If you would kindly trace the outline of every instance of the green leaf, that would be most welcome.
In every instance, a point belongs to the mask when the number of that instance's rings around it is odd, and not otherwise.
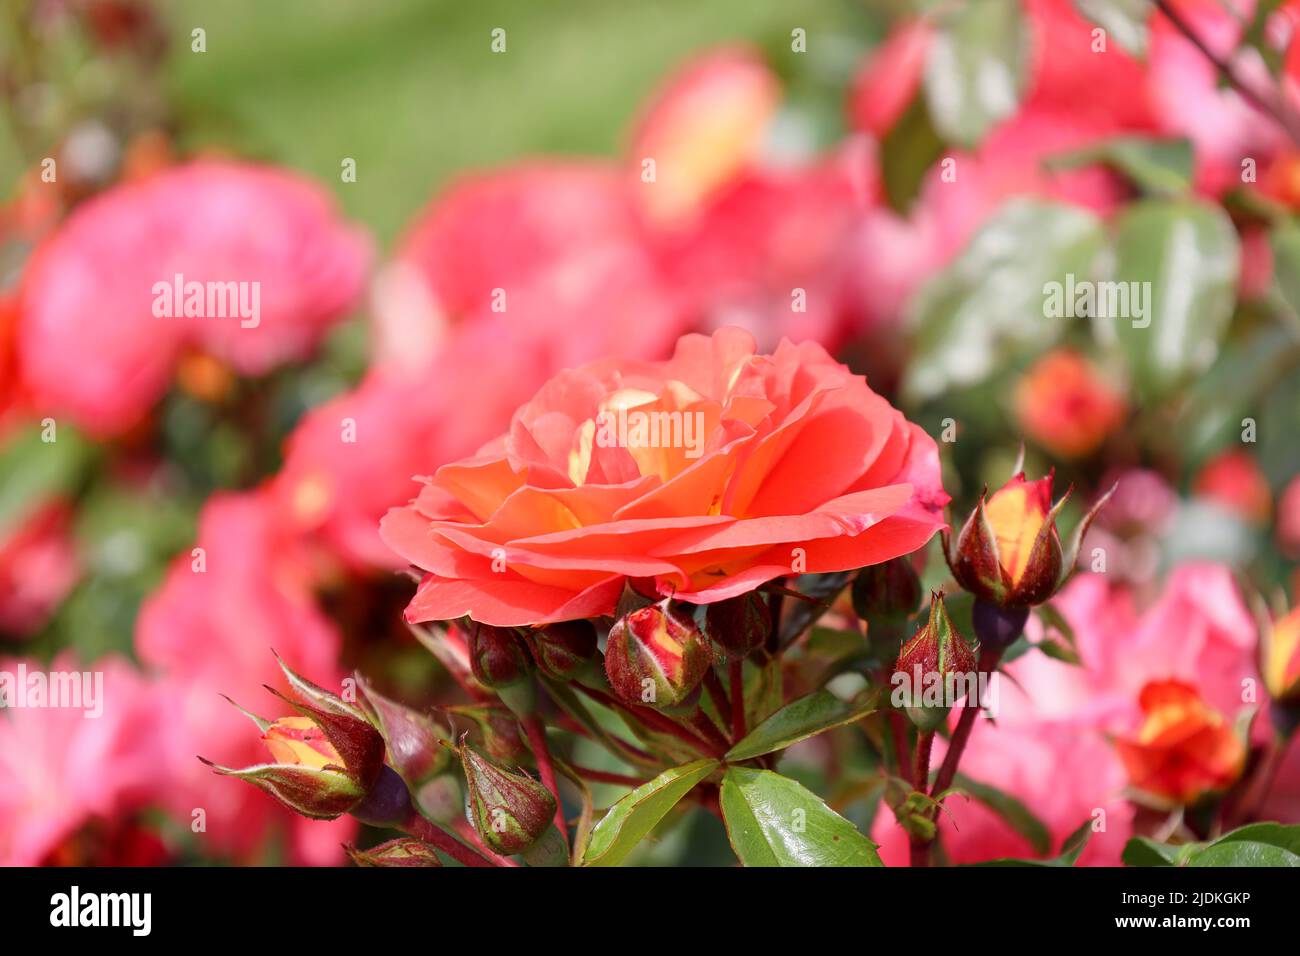
[[[1094,317],[1094,327],[1102,340],[1117,343],[1125,355],[1140,391],[1149,396],[1162,394],[1212,365],[1233,313],[1238,275],[1239,241],[1231,222],[1221,208],[1197,201],[1146,200],[1128,208],[1119,219],[1114,247],[1115,265],[1112,290],[1129,291],[1127,310],[1112,301],[1107,310],[1126,314]]]
[[[1061,852],[1057,857],[1045,860],[1005,858],[973,864],[982,867],[1072,867],[1080,856],[1090,837],[1092,830],[1093,820],[1088,820],[1063,840]]]
[[[1189,858],[1187,865],[1193,867],[1300,867],[1300,856],[1285,849],[1268,844],[1245,840],[1215,843]]]
[[[52,496],[72,493],[93,453],[93,448],[67,424],[59,423],[55,441],[42,441],[42,429],[35,427],[19,432],[0,449],[0,473],[4,478],[0,485],[0,538],[28,517],[28,509]]]
[[[974,780],[958,773],[953,781],[955,786],[992,810],[1017,832],[1028,840],[1035,853],[1044,854],[1051,851],[1051,837],[1048,828],[1025,805],[1015,798],[994,787]]]
[[[666,771],[630,792],[611,807],[592,830],[583,859],[583,866],[614,866],[619,864],[631,851],[690,790],[718,767],[716,760],[698,760]]]
[[[1274,262],[1274,273],[1279,290],[1285,302],[1295,316],[1300,316],[1300,223],[1293,219],[1287,219],[1275,227],[1271,235],[1271,245]]]
[[[794,780],[771,771],[731,766],[724,775],[721,791],[721,804],[730,842],[742,864],[749,866],[882,866],[874,844],[850,822],[832,810],[816,795]]]
[[[1210,843],[1191,843],[1179,845],[1161,844],[1144,837],[1134,837],[1125,845],[1122,860],[1128,866],[1190,866],[1201,867],[1246,866],[1259,867],[1272,866],[1293,867],[1300,866],[1300,826],[1266,822],[1243,826]]]
[[[1148,35],[1146,22],[1151,12],[1151,0],[1074,0],[1074,5],[1084,17],[1106,30],[1107,34],[1129,52],[1139,55],[1145,52]]]
[[[1193,844],[1173,845],[1160,843],[1145,837],[1133,837],[1126,844],[1122,854],[1122,861],[1126,866],[1143,867],[1179,866],[1184,864],[1187,856],[1201,848],[1204,844]]]
[[[1027,31],[1018,0],[981,0],[977,3],[962,4],[941,19],[926,62],[924,81],[928,105],[936,127],[947,139],[965,145],[975,145],[993,125],[1015,112],[1023,92],[1027,42]]]
[[[1037,649],[1050,658],[1075,666],[1082,666],[1082,661],[1075,650],[1063,642],[1049,638],[1045,638],[1034,645]]]
[[[871,695],[867,701],[846,702],[825,690],[820,690],[789,703],[759,724],[725,754],[728,761],[739,762],[785,748],[799,741],[860,719],[875,711],[875,696]]]
[[[1216,846],[1232,842],[1247,841],[1266,844],[1300,855],[1300,825],[1288,825],[1270,822],[1262,822],[1244,826],[1225,834],[1212,844]]]
[[[884,137],[880,145],[880,171],[886,200],[891,208],[901,214],[907,214],[928,173],[946,150],[930,118],[924,98],[917,97]]]
[[[1190,192],[1193,169],[1193,156],[1190,141],[1146,138],[1139,135],[1115,138],[1094,145],[1055,156],[1047,161],[1048,168],[1067,169],[1101,163],[1120,173],[1145,192],[1160,195],[1181,195]]]
[[[1045,289],[1049,282],[1065,284],[1067,276],[1090,277],[1104,234],[1098,217],[1075,206],[1023,199],[1010,202],[976,234],[967,248],[952,264],[924,285],[914,300],[909,321],[914,332],[913,355],[905,373],[904,388],[911,398],[922,400],[937,397],[955,386],[971,386],[985,380],[991,373],[1025,353],[1036,353],[1054,343],[1066,326],[1065,313],[1049,314]]]

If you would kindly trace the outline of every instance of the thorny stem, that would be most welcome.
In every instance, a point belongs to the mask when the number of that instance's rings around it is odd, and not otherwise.
[[[931,752],[934,736],[934,731],[923,731],[918,736],[913,779],[916,789],[923,793],[929,778]],[[909,837],[910,865],[914,867],[929,867],[931,862],[930,858],[933,839],[927,839],[913,832]]]
[[[561,798],[555,772],[546,737],[545,728],[536,714],[531,713],[521,719],[544,786],[554,797],[556,805],[554,823],[567,844],[568,836]]]
[[[399,828],[402,832],[430,844],[448,856],[469,867],[488,867],[507,864],[496,863],[457,840],[440,827],[427,820],[412,808],[408,817]]]
[[[736,656],[729,661],[729,677],[731,704],[732,736],[734,741],[739,742],[747,733],[746,724],[744,691],[743,658]]]
[[[955,777],[960,760],[970,735],[976,717],[981,709],[978,704],[968,701],[964,704],[956,727],[952,735],[945,757],[930,793],[931,797],[937,797],[950,787]],[[995,670],[1004,649],[983,649],[980,654],[978,670],[982,672]]]
[[[1211,50],[1207,44],[1191,26],[1173,7],[1169,0],[1154,0],[1154,5],[1169,21],[1220,73],[1244,100],[1277,122],[1292,140],[1300,145],[1300,125],[1292,112],[1288,109],[1282,95],[1266,98],[1242,80],[1230,61],[1221,58]]]

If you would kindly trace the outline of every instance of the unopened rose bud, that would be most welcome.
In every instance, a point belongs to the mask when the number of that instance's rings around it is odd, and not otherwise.
[[[218,773],[242,779],[268,792],[290,808],[310,818],[332,819],[355,808],[364,801],[384,772],[384,740],[377,730],[352,707],[337,697],[297,676],[286,668],[292,687],[303,702],[288,701],[300,714],[269,722],[248,713],[263,732],[262,738],[275,762],[241,769],[222,767],[200,758]]]
[[[462,744],[460,751],[469,791],[470,817],[482,840],[495,851],[506,856],[524,853],[538,843],[551,827],[556,808],[555,799],[543,785],[524,774],[507,771],[471,746]]]
[[[445,770],[451,758],[449,751],[439,742],[449,738],[449,731],[441,726],[429,715],[407,707],[380,694],[364,680],[359,683],[366,700],[372,708],[377,726],[386,743],[389,762],[414,793],[426,782]]]
[[[910,559],[899,557],[883,563],[862,568],[855,577],[851,592],[854,611],[863,621],[874,622],[881,619],[891,621],[908,617],[918,609],[922,595],[921,582]]]
[[[363,850],[351,845],[345,845],[345,850],[354,863],[360,867],[438,867],[442,865],[433,847],[417,839],[409,837],[400,837]]]
[[[1055,521],[1065,497],[1053,507],[1051,500],[1053,476],[1027,482],[1021,472],[986,501],[983,496],[961,530],[950,558],[951,571],[963,588],[988,603],[1004,606],[1024,607],[1042,603],[1054,593],[1061,577],[1063,552]]]
[[[709,605],[706,611],[706,628],[710,637],[726,650],[728,656],[744,658],[765,644],[771,632],[772,623],[770,610],[765,598],[755,590],[745,594]]]
[[[526,639],[538,668],[543,674],[556,680],[564,681],[571,680],[586,669],[595,658],[597,651],[597,636],[594,626],[587,619],[551,624],[528,632]]]
[[[669,609],[666,601],[629,613],[616,622],[609,634],[605,656],[606,673],[613,691],[626,702],[645,704],[662,710],[686,707],[694,700],[693,695],[712,662],[712,647],[692,619]]]
[[[976,673],[977,659],[975,650],[955,629],[944,605],[942,593],[933,594],[927,622],[900,650],[891,681],[893,688],[892,703],[906,709],[909,716],[921,730],[932,731],[943,722],[960,688],[970,687],[967,677]]]
[[[1221,714],[1206,705],[1195,687],[1175,680],[1150,682],[1142,688],[1139,701],[1144,719],[1134,738],[1116,740],[1117,752],[1134,788],[1173,804],[1188,805],[1227,790],[1241,775],[1246,759],[1246,747]]]
[[[1261,670],[1268,693],[1274,701],[1290,704],[1300,704],[1300,607],[1296,607],[1285,615],[1275,620],[1264,622],[1262,627],[1261,654]]]
[[[466,718],[473,721],[478,731],[477,737],[490,757],[498,762],[511,765],[526,761],[531,753],[521,736],[518,719],[508,708],[489,704],[456,705],[444,709],[447,714]]]
[[[473,676],[485,686],[498,689],[517,684],[531,674],[533,666],[523,642],[513,630],[475,623],[469,629],[468,649]]]

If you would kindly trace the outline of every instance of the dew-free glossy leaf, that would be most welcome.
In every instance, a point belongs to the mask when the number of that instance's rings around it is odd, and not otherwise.
[[[592,830],[583,859],[583,866],[614,866],[621,862],[631,851],[690,790],[717,768],[719,762],[712,760],[699,760],[666,771],[630,792],[612,806]]]
[[[850,822],[832,810],[816,795],[794,780],[771,771],[731,766],[725,773],[721,790],[721,803],[730,843],[744,866],[882,866],[875,845]]]
[[[875,708],[874,697],[867,701],[848,702],[823,689],[789,703],[758,725],[726,754],[728,761],[742,761],[788,747],[794,743],[820,733],[855,721],[873,712]]]

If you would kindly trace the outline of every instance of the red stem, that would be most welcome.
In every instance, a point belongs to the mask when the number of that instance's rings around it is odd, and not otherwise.
[[[936,797],[950,787],[955,777],[961,757],[970,735],[976,717],[981,709],[979,705],[967,701],[963,706],[957,725],[952,735],[945,757],[930,793],[931,797]],[[995,670],[1003,650],[981,650],[978,668],[981,672]]]
[[[744,738],[747,732],[745,710],[743,664],[743,658],[736,656],[729,661],[729,676],[731,704],[732,734],[734,741],[738,742]]]
[[[697,707],[694,713],[685,719],[687,724],[708,742],[709,752],[714,756],[723,756],[730,748],[730,744],[702,708]]]
[[[713,748],[695,734],[666,717],[648,708],[625,702],[618,698],[594,688],[575,682],[573,686],[608,708],[620,711],[634,718],[647,727],[668,735],[674,736],[693,748],[702,752],[712,752]]]
[[[635,788],[647,781],[633,776],[595,769],[570,763],[570,768],[580,777],[595,782],[629,786]]]
[[[463,817],[458,817],[455,824],[456,830],[464,840],[473,844],[485,856],[497,866],[504,867],[520,867],[519,863],[509,858],[498,854],[485,844],[469,821]]]
[[[931,758],[931,752],[934,736],[933,731],[923,731],[918,736],[913,777],[915,788],[924,794],[928,782]],[[909,864],[914,867],[929,867],[931,863],[931,851],[933,839],[926,839],[917,833],[910,833],[909,838]]]
[[[916,783],[912,777],[910,747],[908,742],[904,715],[896,710],[892,710],[888,713],[899,776],[906,780],[915,787]]]
[[[498,864],[463,844],[439,827],[412,810],[410,815],[399,829],[411,836],[430,844],[450,857],[469,867],[490,867]]]
[[[710,667],[705,673],[704,684],[721,719],[725,720],[730,711],[731,707],[726,691],[714,669]]]
[[[554,820],[556,826],[567,844],[568,838],[567,827],[555,772],[548,746],[544,725],[534,712],[521,719],[544,786],[550,791],[555,800],[556,806]]]

